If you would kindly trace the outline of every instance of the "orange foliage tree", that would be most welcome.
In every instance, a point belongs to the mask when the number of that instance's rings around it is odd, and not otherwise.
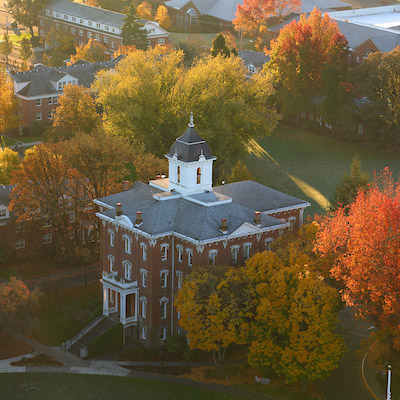
[[[144,0],[137,8],[136,13],[138,18],[147,20],[151,20],[153,19],[152,14],[152,5],[149,3],[145,1]]]
[[[171,21],[169,16],[167,7],[161,4],[157,9],[156,15],[155,17],[155,21],[159,23],[162,28],[167,29],[171,26]]]
[[[91,62],[106,61],[106,55],[105,53],[107,50],[106,46],[97,40],[89,39],[88,43],[84,43],[75,47],[76,49],[76,54],[71,56],[71,64],[72,64],[79,60],[83,60]]]
[[[330,18],[326,12],[323,16],[320,10],[314,9],[308,17],[302,14],[299,21],[294,20],[289,24],[283,27],[277,39],[271,41],[269,68],[275,73],[277,82],[277,93],[284,107],[284,111],[296,113],[310,108],[310,101],[313,96],[326,94],[328,101],[337,94],[342,82],[346,79],[347,65],[347,41],[340,31],[336,22]]]
[[[343,300],[350,306],[354,306],[360,315],[373,317],[380,330],[380,334],[386,341],[389,336],[394,350],[400,350],[400,209],[400,183],[394,181],[390,169],[385,169],[370,186],[368,190],[359,192],[354,202],[348,206],[338,207],[334,213],[325,217],[321,223],[319,232],[317,236],[316,249],[323,255],[334,256],[334,262],[331,274],[343,285],[342,294]],[[384,330],[385,335],[381,335]]]

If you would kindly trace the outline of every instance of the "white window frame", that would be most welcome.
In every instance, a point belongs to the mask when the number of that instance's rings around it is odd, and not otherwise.
[[[132,239],[129,235],[125,234],[123,235],[124,245],[124,252],[127,254],[132,254]]]
[[[76,28],[75,27],[71,27],[71,34],[76,34]]]
[[[290,225],[290,232],[294,232],[294,225],[296,221],[296,217],[292,216],[288,218],[288,221]]]
[[[17,240],[15,245],[15,249],[21,249],[25,248],[26,243],[25,238],[22,238]]]
[[[184,262],[183,261],[183,246],[180,244],[176,245],[176,246],[178,253],[177,261],[180,263]]]
[[[161,245],[161,260],[163,261],[167,261],[168,259],[168,253],[169,245],[168,243],[164,243],[162,244]]]
[[[177,279],[177,288],[180,289],[182,288],[183,274],[183,272],[178,270],[176,271]]]
[[[124,277],[126,280],[131,281],[132,279],[132,264],[129,260],[125,260],[122,262],[124,269]]]
[[[139,300],[140,304],[140,314],[141,318],[146,319],[147,311],[147,298],[145,296],[141,296]]]
[[[141,330],[141,339],[143,340],[147,340],[147,327],[143,326]]]
[[[114,267],[115,257],[113,255],[109,254],[108,256],[109,266],[109,271],[112,272],[114,271]]]
[[[246,260],[250,258],[251,249],[252,245],[252,243],[248,242],[244,244],[243,245],[243,255]]]
[[[100,41],[100,34],[95,34],[95,39],[96,41]]]
[[[191,267],[193,264],[193,250],[188,248],[187,250],[186,248],[187,257],[188,255],[188,260],[187,265]]]
[[[114,245],[115,233],[113,229],[108,229],[109,239],[109,245],[110,247],[114,247]]]
[[[53,97],[53,104],[58,104],[58,96],[54,96],[56,97]]]
[[[267,251],[271,251],[271,247],[273,240],[273,238],[269,238],[265,239],[265,246]]]
[[[213,249],[209,251],[209,261],[210,265],[215,266],[216,262],[216,257],[218,253],[218,251],[217,249]]]
[[[103,39],[104,43],[108,43],[109,42],[108,37],[109,36],[104,36]]]
[[[164,326],[164,328],[160,328],[160,341],[166,341],[167,337],[167,330]]]
[[[161,319],[166,319],[167,317],[167,307],[169,300],[168,298],[164,297],[163,296],[160,300],[160,307],[161,307],[160,311]]]
[[[141,244],[140,242],[140,246],[142,251],[142,259],[143,261],[147,261],[147,244],[142,242]]]
[[[165,38],[159,38],[158,40],[158,44],[161,45],[165,45]]]
[[[168,285],[168,280],[169,270],[161,270],[160,272],[161,288],[166,288]]]
[[[54,98],[50,97],[48,99],[48,105],[52,105],[53,103],[53,99]]]
[[[92,32],[89,32],[88,30],[87,34],[87,38],[90,38],[88,39],[92,38]]]
[[[238,257],[240,246],[238,245],[234,245],[232,246],[231,247],[231,259],[233,263],[237,263],[238,261]]]
[[[43,236],[43,244],[48,244],[52,243],[52,233],[44,233]]]
[[[37,112],[36,115],[36,116],[35,120],[37,121],[41,121],[42,119],[42,114],[41,112]]]
[[[141,278],[142,283],[142,287],[146,288],[147,286],[147,274],[148,276],[147,270],[146,270],[142,268],[143,269],[140,269]]]
[[[79,31],[79,36],[83,37],[84,36],[84,32],[81,28]]]
[[[25,230],[25,223],[23,222],[19,222],[21,223],[16,223],[15,226],[15,232],[17,233],[24,232]],[[3,210],[0,210],[0,218],[1,216],[1,211]]]
[[[9,214],[7,207],[6,207],[2,206],[4,207],[0,207],[0,219],[7,218],[8,218]]]
[[[178,320],[182,318],[181,316],[181,312],[179,309],[177,312],[177,318]]]

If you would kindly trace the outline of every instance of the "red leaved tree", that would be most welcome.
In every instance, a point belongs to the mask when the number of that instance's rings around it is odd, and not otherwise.
[[[400,183],[394,181],[390,171],[387,167],[375,180],[366,191],[359,191],[355,200],[348,208],[344,206],[340,207],[332,214],[325,217],[322,221],[317,235],[316,248],[322,255],[333,255],[335,260],[330,274],[343,285],[342,296],[347,305],[354,306],[360,315],[372,317],[376,322],[381,332],[387,332],[395,350],[400,350],[400,216]]]

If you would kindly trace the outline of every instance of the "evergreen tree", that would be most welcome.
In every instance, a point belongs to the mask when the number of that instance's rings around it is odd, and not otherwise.
[[[145,50],[148,46],[147,31],[141,28],[144,27],[138,22],[136,12],[136,7],[134,3],[132,3],[127,15],[124,19],[124,24],[122,28],[122,36],[123,40],[122,43],[124,46],[129,45],[135,45],[137,49],[141,50]]]
[[[364,190],[367,186],[370,180],[370,179],[367,173],[361,171],[361,161],[357,154],[353,158],[350,168],[350,175],[346,172],[340,184],[336,188],[334,194],[334,200],[331,209],[334,210],[339,206],[346,206],[353,202],[359,190]]]
[[[26,37],[25,37],[21,40],[20,47],[20,58],[25,61],[29,59],[30,58],[32,54],[32,50],[30,40]]]
[[[229,58],[230,52],[227,46],[226,47],[226,42],[224,37],[222,34],[218,34],[213,40],[212,43],[211,54],[214,58],[218,55],[221,55]]]
[[[13,45],[8,35],[5,34],[3,37],[3,41],[0,42],[0,53],[4,55],[6,58],[6,63],[8,66],[8,58],[11,53],[13,49]]]

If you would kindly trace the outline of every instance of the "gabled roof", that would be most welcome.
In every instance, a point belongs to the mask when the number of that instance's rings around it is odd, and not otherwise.
[[[10,195],[12,188],[16,185],[0,185],[0,205],[2,205],[8,207],[10,202]]]
[[[242,59],[246,67],[251,64],[255,66],[253,67],[259,68],[263,66],[264,64],[270,60],[270,56],[265,54],[264,52],[258,52],[251,50],[242,50],[238,52],[239,57]]]

